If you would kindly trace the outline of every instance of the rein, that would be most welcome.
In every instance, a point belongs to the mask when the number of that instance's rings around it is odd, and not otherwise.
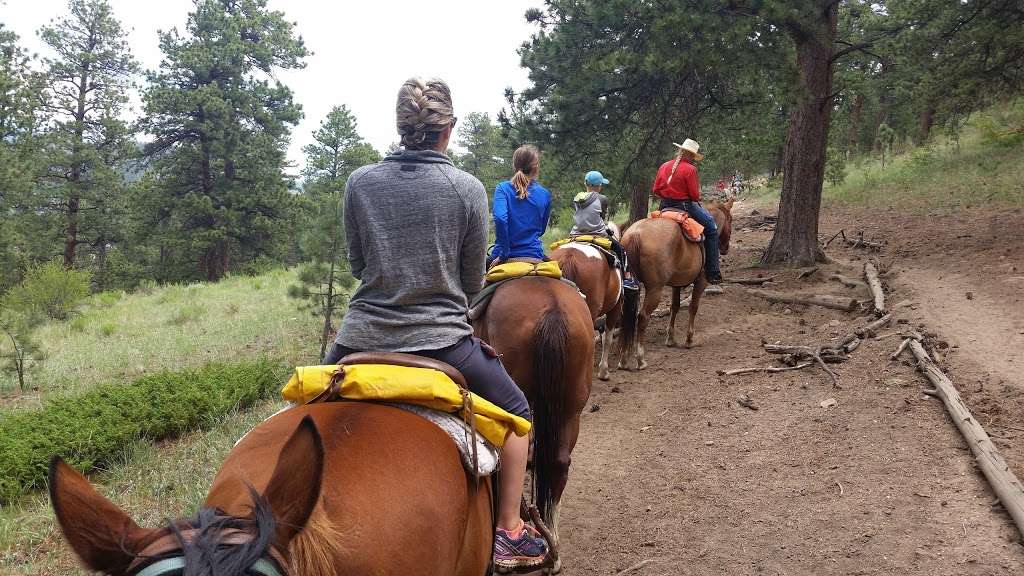
[[[181,531],[181,541],[175,533],[166,534],[143,549],[126,571],[130,573],[144,562],[152,558],[182,551],[182,541],[189,542],[199,529],[192,528]],[[271,546],[266,553],[274,562],[261,558],[247,568],[244,574],[254,576],[285,576],[284,572],[279,568],[288,565],[281,553]],[[155,562],[139,572],[134,576],[179,576],[184,573],[185,561],[184,556],[173,556]],[[250,543],[256,536],[239,529],[223,530],[220,545],[235,546]]]

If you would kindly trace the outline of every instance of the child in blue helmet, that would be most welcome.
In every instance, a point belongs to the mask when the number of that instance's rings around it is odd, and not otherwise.
[[[626,253],[622,246],[614,236],[607,223],[609,199],[600,192],[610,182],[598,171],[594,170],[585,174],[585,181],[586,191],[581,192],[574,197],[574,224],[569,236],[573,237],[586,234],[605,236],[612,240],[612,248],[618,258],[620,269],[623,273],[625,287],[630,289],[635,288],[635,282],[628,270]]]

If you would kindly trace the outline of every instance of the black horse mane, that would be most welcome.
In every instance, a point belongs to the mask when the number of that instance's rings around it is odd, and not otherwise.
[[[183,576],[242,576],[256,561],[265,556],[276,535],[275,521],[267,501],[250,487],[253,504],[251,517],[241,518],[228,515],[221,510],[213,508],[202,508],[195,517],[189,520],[170,525],[170,529],[176,536],[182,546],[181,550],[186,562]],[[223,531],[232,529],[242,530],[254,536],[248,543],[235,545],[224,545],[221,540]],[[183,528],[195,530],[190,540],[186,540],[182,533]]]

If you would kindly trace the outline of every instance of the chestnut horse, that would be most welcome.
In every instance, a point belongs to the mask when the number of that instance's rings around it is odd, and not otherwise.
[[[659,305],[664,287],[672,287],[671,311],[665,344],[670,347],[677,346],[675,335],[675,323],[680,304],[682,288],[693,285],[689,306],[686,347],[692,347],[695,321],[701,297],[707,285],[704,270],[704,253],[702,245],[688,240],[682,234],[679,224],[671,220],[659,218],[645,218],[635,223],[626,230],[622,242],[627,252],[634,277],[644,285],[644,302],[640,309],[638,291],[626,294],[623,306],[619,368],[627,368],[627,356],[634,346],[637,369],[645,369],[645,334],[651,314]],[[719,230],[720,252],[724,255],[728,253],[732,224],[731,211],[734,199],[721,203],[711,202],[705,207],[714,217]]]
[[[290,408],[259,424],[232,449],[216,477],[202,509],[194,519],[175,521],[165,528],[140,528],[124,511],[98,493],[83,476],[56,458],[51,466],[49,488],[57,519],[72,548],[90,570],[121,576],[131,576],[164,560],[150,572],[153,576],[181,574],[181,566],[188,565],[185,574],[227,576],[337,576],[353,574],[400,574],[481,576],[491,562],[493,541],[492,504],[489,478],[477,482],[464,469],[454,442],[437,426],[419,416],[393,407],[372,403],[334,402]]]
[[[600,337],[602,346],[597,377],[602,380],[609,380],[609,351],[612,345],[612,331],[619,326],[622,312],[621,294],[623,281],[620,271],[610,266],[604,253],[590,243],[580,242],[569,242],[550,252],[549,257],[559,263],[563,276],[576,284],[584,295],[593,321],[604,315],[605,323]]]
[[[474,322],[476,333],[502,355],[502,362],[514,380],[524,392],[533,411],[534,421],[534,500],[557,545],[558,533],[559,503],[567,481],[572,451],[578,438],[581,414],[590,395],[594,353],[593,322],[585,301],[573,286],[552,278],[531,276],[510,281],[498,287],[484,314]],[[558,561],[552,570],[558,572]]]

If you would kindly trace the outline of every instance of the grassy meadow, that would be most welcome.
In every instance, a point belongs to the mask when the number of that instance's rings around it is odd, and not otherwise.
[[[91,296],[70,321],[47,323],[38,330],[35,336],[46,356],[29,375],[32,390],[20,394],[13,374],[0,374],[0,408],[6,409],[38,406],[47,395],[79,392],[101,382],[124,381],[165,369],[196,367],[212,361],[226,362],[268,356],[293,364],[313,362],[318,351],[319,320],[297,308],[297,301],[287,297],[287,286],[295,281],[294,271],[277,270],[258,276],[233,276],[214,284],[201,283],[144,288],[132,294],[106,292]]]

